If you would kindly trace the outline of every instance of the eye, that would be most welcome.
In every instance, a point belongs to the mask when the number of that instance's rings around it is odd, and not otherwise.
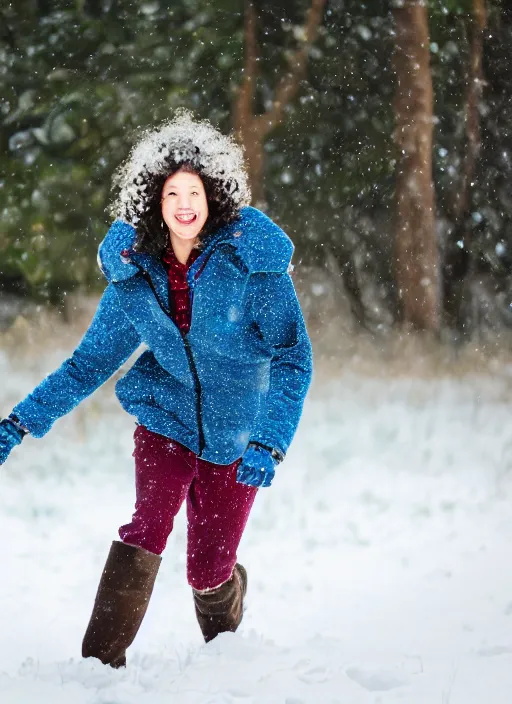
[[[200,194],[196,191],[194,191],[193,190],[192,195],[198,195]]]

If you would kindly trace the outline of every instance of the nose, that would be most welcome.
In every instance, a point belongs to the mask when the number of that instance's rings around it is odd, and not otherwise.
[[[191,209],[191,203],[189,194],[185,193],[183,193],[179,195],[178,202],[178,208],[182,210],[187,210]]]

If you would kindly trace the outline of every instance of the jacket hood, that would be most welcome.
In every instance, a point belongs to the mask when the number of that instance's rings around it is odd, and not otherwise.
[[[155,128],[144,131],[126,159],[118,168],[113,177],[113,187],[118,195],[108,210],[113,216],[134,225],[143,217],[148,205],[151,189],[148,185],[154,178],[169,174],[169,160],[176,165],[184,163],[194,166],[202,173],[213,179],[221,190],[240,208],[250,203],[250,190],[244,162],[243,150],[233,137],[222,133],[206,120],[196,120],[190,112],[184,109],[178,109],[174,118],[163,123]]]
[[[239,219],[211,235],[205,242],[205,251],[209,251],[222,243],[231,245],[245,265],[249,273],[268,272],[283,273],[288,270],[294,249],[293,243],[280,227],[262,212],[250,206],[241,209]],[[137,231],[132,225],[117,219],[112,225],[98,248],[98,265],[109,282],[119,282],[130,278],[138,272],[140,265],[156,261],[154,257],[144,254],[138,254],[133,249]]]
[[[236,250],[238,255],[247,267],[249,273],[268,272],[282,273],[287,271],[294,251],[294,245],[284,231],[262,212],[255,208],[248,206],[241,210],[239,219],[225,228],[219,233],[221,241],[228,241]]]

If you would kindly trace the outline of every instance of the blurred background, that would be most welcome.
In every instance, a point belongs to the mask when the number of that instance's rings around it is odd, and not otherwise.
[[[370,0],[276,0],[272,2],[227,0],[24,0],[23,4],[0,0],[0,330],[49,307],[69,320],[87,298],[97,296],[105,285],[96,265],[96,247],[108,228],[107,207],[112,173],[142,129],[169,117],[182,105],[226,131],[233,131],[245,147],[255,205],[263,209],[289,233],[296,245],[296,278],[312,335],[319,340],[329,332],[329,351],[334,355],[342,339],[360,339],[379,349],[404,336],[425,339],[459,354],[466,346],[493,354],[508,348],[512,317],[512,239],[511,152],[512,9],[500,0]]]

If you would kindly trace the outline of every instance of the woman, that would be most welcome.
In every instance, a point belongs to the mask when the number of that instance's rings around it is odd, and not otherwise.
[[[179,507],[186,501],[188,524],[187,571],[199,624],[206,642],[222,631],[235,631],[241,620],[248,575],[235,556],[258,487],[270,486],[278,463],[283,459],[295,432],[312,375],[311,347],[288,270],[293,247],[287,236],[261,212],[246,205],[250,196],[240,146],[205,122],[195,122],[189,114],[181,111],[175,119],[144,135],[113,179],[118,192],[112,210],[116,219],[99,248],[98,261],[108,283],[90,327],[72,356],[50,375],[0,423],[0,464],[27,433],[42,438],[55,422],[107,380],[143,342],[146,348],[126,375],[118,381],[115,390],[122,407],[136,418],[135,443],[136,505],[131,521],[119,529],[120,541],[112,542],[83,644],[83,657],[93,656],[114,667],[126,665],[126,649],[134,639],[146,610],[165,545]]]

